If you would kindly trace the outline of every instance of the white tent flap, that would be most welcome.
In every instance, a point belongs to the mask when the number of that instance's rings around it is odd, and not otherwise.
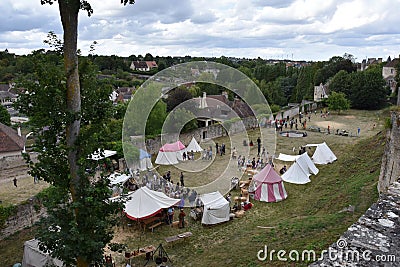
[[[180,199],[176,199],[166,196],[163,192],[159,192],[151,190],[146,187],[142,187],[130,195],[130,199],[125,204],[125,212],[128,218],[135,220],[147,218],[152,216],[158,213],[161,209],[168,208],[172,206],[177,205],[180,201]]]
[[[229,217],[230,209],[229,202],[222,196],[220,192],[216,191],[211,193],[200,195],[200,198],[204,205],[204,210],[202,219],[202,223],[207,225],[216,224],[223,222],[229,221]]]

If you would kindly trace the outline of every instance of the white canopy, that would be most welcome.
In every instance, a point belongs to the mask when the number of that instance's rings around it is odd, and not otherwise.
[[[40,251],[39,246],[39,240],[36,239],[32,239],[27,241],[24,243],[24,251],[22,263],[22,267],[36,267],[53,266],[57,266],[59,267],[63,266],[63,262],[57,259],[52,258],[49,254],[44,252]]]
[[[97,161],[111,156],[116,155],[117,153],[116,151],[108,150],[104,150],[102,153],[100,149],[99,149],[92,154],[91,154],[89,158],[90,158]]]
[[[177,204],[180,202],[180,199],[176,199],[166,196],[163,192],[159,192],[151,190],[144,186],[140,188],[136,191],[130,195],[130,199],[125,204],[125,212],[127,217],[133,220],[144,219],[152,216],[156,214],[165,208],[168,208]]]
[[[229,217],[230,209],[229,202],[223,197],[219,191],[201,195],[200,196],[200,200],[204,203],[204,208],[202,220],[202,224],[210,225],[213,224],[217,224],[223,222],[229,221]]]
[[[130,177],[129,175],[117,173],[113,173],[108,177],[110,181],[111,185],[122,184],[126,182]]]
[[[316,149],[312,157],[314,163],[317,164],[326,164],[331,163],[336,160],[337,160],[337,158],[325,142],[324,143],[318,144],[310,144],[306,145],[307,147],[312,146],[316,146]]]
[[[276,158],[277,160],[286,161],[294,161],[300,156],[296,155],[289,155],[281,153],[280,153],[278,157]]]
[[[197,142],[195,138],[193,137],[191,141],[187,147],[186,150],[188,152],[194,151],[192,152],[200,152],[204,150],[201,147]]]
[[[310,174],[307,170],[303,169],[303,167],[295,161],[291,166],[281,177],[286,182],[297,184],[305,184],[311,181],[309,178]]]

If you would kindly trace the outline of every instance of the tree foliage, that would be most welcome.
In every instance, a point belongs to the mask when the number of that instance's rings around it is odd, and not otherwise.
[[[340,92],[332,92],[327,100],[327,103],[330,110],[333,110],[338,112],[339,114],[340,112],[341,111],[348,110],[350,107],[350,101],[347,99],[346,98],[345,94]]]
[[[171,111],[177,106],[181,103],[182,103],[192,98],[192,94],[191,93],[188,89],[182,87],[178,87],[174,89],[168,94],[168,98],[166,100],[167,108],[167,112],[169,112]]]
[[[9,113],[5,107],[1,105],[0,106],[0,123],[4,124],[8,126],[11,126],[11,117]]]

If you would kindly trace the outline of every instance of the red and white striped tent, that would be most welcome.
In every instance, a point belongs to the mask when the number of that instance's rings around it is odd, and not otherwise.
[[[282,179],[279,175],[273,168],[270,164],[266,164],[268,165],[262,169],[259,173],[254,176],[252,180],[253,186],[253,192],[249,192],[254,195],[254,199],[256,200],[268,202],[277,202],[283,200],[287,198],[287,194]]]
[[[182,156],[185,151],[185,147],[180,141],[176,141],[178,142],[168,144],[164,144],[160,149],[156,159],[155,162],[156,164],[165,165],[171,165],[178,164],[180,159],[181,162],[183,160],[183,156]]]

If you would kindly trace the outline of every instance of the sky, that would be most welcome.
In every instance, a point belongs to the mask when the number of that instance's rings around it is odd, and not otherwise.
[[[79,26],[78,47],[86,56],[92,43],[97,42],[94,54],[126,56],[150,53],[154,56],[183,56],[226,57],[303,60],[315,61],[328,60],[333,56],[342,56],[346,53],[354,56],[358,63],[367,58],[375,58],[400,57],[400,17],[397,12],[400,8],[400,0],[248,0],[244,1],[222,0],[137,0],[134,5],[124,6],[117,0],[89,0],[95,13],[89,18],[86,12],[81,11],[79,17]],[[0,0],[0,9],[3,14],[0,26],[0,51],[7,49],[11,53],[22,55],[41,48],[49,48],[43,42],[50,31],[55,32],[62,39],[62,29],[57,4],[40,6],[40,0]]]

